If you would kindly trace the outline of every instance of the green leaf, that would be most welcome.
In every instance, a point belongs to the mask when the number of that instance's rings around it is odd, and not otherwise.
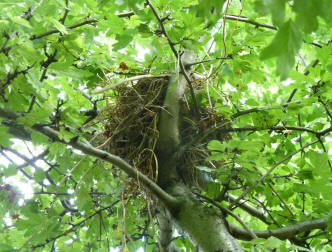
[[[305,158],[313,169],[313,174],[317,176],[326,177],[327,175],[327,177],[331,175],[328,163],[328,155],[325,153],[321,153],[314,151],[310,150],[310,151],[306,153]]]
[[[7,168],[4,169],[4,176],[7,177],[13,176],[17,174],[18,170],[17,169],[17,165],[15,164],[9,164]]]
[[[209,173],[214,171],[214,170],[208,167],[204,166],[195,166],[197,169],[202,171],[207,172]]]
[[[47,137],[44,135],[40,133],[34,131],[31,133],[31,137],[32,141],[35,145],[44,144],[48,142],[48,137]]]
[[[297,26],[293,23],[294,22],[290,20],[281,26],[271,44],[262,51],[261,55],[261,59],[265,60],[272,57],[277,57],[277,73],[281,78],[283,80],[287,78],[289,72],[294,65],[295,61],[295,57],[301,47],[302,41],[302,37]]]
[[[59,31],[63,34],[65,35],[68,34],[67,28],[57,20],[53,18],[50,19],[50,20],[54,25],[58,31]]]
[[[68,131],[63,128],[60,128],[59,133],[59,137],[60,139],[66,141],[64,142],[69,142],[75,135],[72,133]]]
[[[107,21],[106,20],[106,25],[108,25],[109,29],[109,34],[121,34],[123,32],[125,23],[124,24],[124,20],[115,15],[109,15]]]
[[[31,28],[31,26],[29,22],[23,18],[11,15],[13,14],[11,13],[7,13],[10,18],[13,22],[28,28]]]
[[[220,141],[216,140],[213,140],[209,142],[208,146],[207,146],[209,150],[213,150],[224,151],[225,147],[224,146]]]
[[[272,236],[273,237],[269,237],[265,242],[264,245],[268,248],[278,249],[278,248],[284,244],[284,242],[277,238]]]
[[[45,172],[41,169],[37,169],[34,174],[34,177],[35,181],[40,182],[42,182],[45,178],[46,177]]]
[[[8,133],[7,132],[9,128],[5,126],[1,126],[0,124],[0,146],[6,147],[10,147],[11,143],[10,138],[11,140],[12,135]]]
[[[293,8],[294,10],[297,14],[296,18],[296,22],[301,26],[303,26],[306,33],[310,33],[318,28],[318,16],[324,16],[324,12],[326,11],[326,7],[324,1],[320,0],[295,0],[294,3]],[[310,15],[307,14],[310,13]]]
[[[81,186],[76,192],[76,195],[77,199],[76,204],[78,208],[80,211],[84,211],[91,208],[92,204],[91,202],[91,198],[89,193],[88,190],[87,190]]]
[[[255,10],[261,15],[273,14],[272,15],[272,20],[274,25],[280,26],[283,24],[285,16],[285,8],[286,0],[276,0],[278,1],[272,0],[256,0],[255,5]]]

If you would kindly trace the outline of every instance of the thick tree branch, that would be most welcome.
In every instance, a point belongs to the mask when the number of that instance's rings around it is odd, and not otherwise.
[[[311,220],[300,222],[296,224],[281,228],[272,230],[258,231],[254,231],[257,237],[262,238],[268,238],[272,236],[276,237],[282,240],[294,238],[297,234],[304,232],[309,231],[316,229],[324,229],[328,226],[327,225],[328,218],[322,218],[324,219]],[[244,240],[249,240],[253,239],[251,237],[246,230],[240,228],[233,225],[230,225],[230,231],[233,236],[239,239]]]
[[[172,231],[173,231],[172,227],[173,225],[170,219],[167,215],[166,211],[163,211],[163,213],[158,213],[157,216],[158,223],[160,232],[159,236],[159,240],[161,247],[161,251],[168,252],[180,252],[180,251],[173,242],[172,235]]]
[[[159,199],[165,204],[169,207],[176,207],[178,201],[173,197],[167,193],[163,190],[156,184],[146,176],[119,157],[99,149],[93,147],[80,141],[76,137],[68,143],[64,143],[70,145],[76,149],[81,151],[85,154],[93,156],[97,158],[113,164],[118,167],[126,173],[131,177],[135,179],[142,184],[147,188]],[[41,133],[53,140],[60,142],[64,142],[59,137],[59,133],[55,130],[47,126],[43,126],[36,123],[32,128],[32,129]],[[10,120],[14,121],[21,116],[21,114],[12,112],[6,109],[0,108],[0,117]]]
[[[183,230],[189,234],[192,239],[200,248],[203,252],[220,251],[225,251],[240,252],[244,251],[236,239],[229,233],[226,225],[224,222],[222,214],[218,210],[204,206],[201,203],[191,191],[185,185],[178,183],[171,189],[174,194],[178,195],[181,200],[181,204],[178,212],[172,213],[172,216],[175,221]]]

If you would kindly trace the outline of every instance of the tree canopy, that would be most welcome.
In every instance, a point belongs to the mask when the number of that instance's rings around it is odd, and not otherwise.
[[[332,251],[332,167],[331,163],[332,101],[332,2],[328,0],[135,0],[39,0],[2,0],[0,4],[0,170],[0,251],[268,251]]]

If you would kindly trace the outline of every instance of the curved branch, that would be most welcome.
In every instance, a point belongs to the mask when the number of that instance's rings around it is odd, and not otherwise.
[[[36,123],[32,128],[32,129],[41,133],[55,141],[62,142],[66,144],[70,145],[76,149],[81,151],[85,154],[93,156],[97,158],[113,164],[118,167],[131,177],[138,180],[138,182],[143,184],[147,188],[157,197],[165,204],[170,207],[176,207],[178,203],[176,199],[167,193],[162,189],[155,183],[142,173],[130,165],[125,161],[119,157],[102,150],[96,148],[90,145],[84,143],[78,140],[78,137],[73,138],[68,144],[59,138],[59,132],[47,126],[43,126]],[[10,120],[14,121],[21,116],[21,114],[12,112],[6,109],[0,108],[0,117]],[[15,124],[13,121],[11,125]]]
[[[328,226],[327,225],[328,218],[322,218],[324,219],[311,220],[300,222],[296,224],[281,228],[272,230],[256,231],[254,231],[257,237],[262,238],[268,238],[272,236],[276,237],[282,240],[294,238],[293,237],[300,233],[313,230],[314,229],[324,229]],[[249,233],[245,230],[240,228],[233,225],[230,225],[230,233],[235,237],[238,239],[243,240],[251,240],[252,238]]]

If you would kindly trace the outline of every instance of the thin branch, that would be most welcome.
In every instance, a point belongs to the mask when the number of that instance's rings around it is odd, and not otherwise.
[[[259,23],[248,19],[247,17],[234,15],[230,14],[225,14],[225,19],[238,21],[254,25],[257,27],[262,27],[274,30],[277,30],[277,27],[271,25]]]
[[[181,72],[184,76],[189,86],[192,99],[193,99],[194,109],[197,116],[199,116],[199,110],[198,105],[194,91],[191,81],[188,75],[187,76],[186,68],[189,67],[190,62],[184,62],[187,64],[183,64],[181,55],[179,55],[178,51],[175,49],[174,44],[169,37],[164,25],[164,19],[161,19],[156,10],[152,4],[149,0],[146,0],[147,5],[149,5],[156,18],[157,19],[162,32],[167,39],[169,45],[176,59],[178,59]]]
[[[175,44],[176,43],[172,42],[168,35],[168,34],[163,23],[163,21],[159,16],[155,8],[149,0],[146,0],[147,5],[150,6],[151,9],[154,15],[158,21],[160,28],[162,32],[166,38],[168,42],[173,53],[178,60],[179,56],[179,55],[177,51],[174,46]]]
[[[92,19],[93,20],[88,20],[69,26],[65,27],[68,29],[74,29],[79,27],[82,26],[89,24],[93,25],[94,24],[98,22],[98,20]],[[30,37],[30,40],[34,40],[39,39],[43,37],[58,33],[60,33],[60,31],[56,29],[54,29],[38,35],[34,35]]]
[[[332,131],[332,127],[328,128],[324,130],[317,132],[316,135],[318,138],[327,134],[331,132]]]
[[[133,12],[127,12],[125,13],[117,14],[117,15],[119,18],[130,17],[136,14]]]
[[[272,209],[271,211],[265,206],[263,202],[262,202],[257,198],[253,196],[250,197],[257,202],[267,214],[271,219],[274,224],[279,227],[281,227],[281,226],[275,219],[271,213]],[[235,197],[235,199],[234,202],[236,199]]]
[[[68,144],[59,138],[59,132],[47,126],[43,126],[36,123],[32,128],[32,129],[41,133],[53,140],[59,142],[70,145],[74,148],[83,152],[84,154],[93,156],[97,158],[105,161],[111,163],[122,170],[128,175],[133,178],[136,179],[152,192],[165,204],[171,208],[177,208],[178,204],[178,200],[163,190],[154,182],[145,175],[127,163],[126,161],[119,157],[102,150],[95,148],[92,146],[82,142],[78,140],[78,137],[74,137]],[[22,116],[21,114],[12,112],[6,109],[0,108],[0,117],[5,118],[9,120],[16,121],[16,119]]]
[[[17,169],[22,172],[22,173],[27,179],[32,180],[33,180],[33,177],[30,175],[23,169],[25,167],[17,166]],[[0,149],[0,153],[10,162],[13,164],[15,164],[15,163],[5,152],[4,153],[2,149]],[[42,185],[41,183],[40,185]]]
[[[68,235],[68,233],[74,232],[76,229],[76,227],[80,226],[90,219],[96,215],[100,214],[101,212],[110,208],[120,202],[120,200],[118,200],[106,207],[104,207],[98,210],[94,213],[90,215],[81,221],[75,224],[71,224],[72,226],[71,228],[56,236],[48,239],[45,242],[45,243],[35,245],[31,247],[33,250],[40,247],[43,247],[50,242],[52,242],[56,240],[61,237]]]
[[[328,218],[322,218],[324,219],[311,220],[300,222],[294,225],[292,225],[284,227],[278,229],[259,231],[254,231],[257,237],[262,238],[268,238],[272,236],[276,237],[282,240],[289,239],[290,239],[303,232],[310,231],[314,229],[324,229],[328,226],[327,225]],[[239,239],[244,240],[249,240],[253,239],[251,237],[246,230],[240,228],[233,225],[230,225],[230,231],[233,236]]]
[[[328,104],[327,104],[322,100],[320,96],[318,97],[318,101],[322,104],[329,119],[332,124],[332,115],[328,108]]]
[[[237,205],[240,200],[242,199],[253,189],[261,182],[277,167],[285,161],[291,158],[296,154],[306,148],[320,141],[318,140],[316,140],[304,146],[303,147],[290,154],[278,162],[274,165],[262,176],[258,179],[249,187],[236,199],[234,203],[231,204],[230,209],[233,205]]]
[[[280,131],[287,130],[291,130],[295,131],[308,132],[316,135],[320,133],[308,128],[303,127],[289,126],[275,126],[267,128],[259,128],[252,126],[247,126],[249,127],[235,128],[226,128],[222,129],[223,131],[230,132],[237,132],[248,131],[252,131],[271,130]]]
[[[0,49],[0,53],[4,52],[6,51],[6,47],[10,39],[18,33],[17,31],[13,31],[11,35],[5,34],[4,36],[6,37],[6,41],[5,42]]]
[[[198,64],[207,63],[213,61],[222,60],[233,59],[232,56],[229,56],[225,57],[219,57],[211,59],[202,60],[200,61],[187,64],[189,66],[197,65]]]
[[[59,21],[61,24],[64,24],[68,14],[70,10],[68,6],[69,2],[69,0],[65,0],[65,5],[66,3],[64,15],[63,16]]]
[[[288,205],[279,194],[279,193],[275,191],[275,190],[269,182],[268,185],[272,191],[278,198],[280,201],[284,206],[292,217],[292,218],[296,218],[295,217],[293,213],[290,209]]]

